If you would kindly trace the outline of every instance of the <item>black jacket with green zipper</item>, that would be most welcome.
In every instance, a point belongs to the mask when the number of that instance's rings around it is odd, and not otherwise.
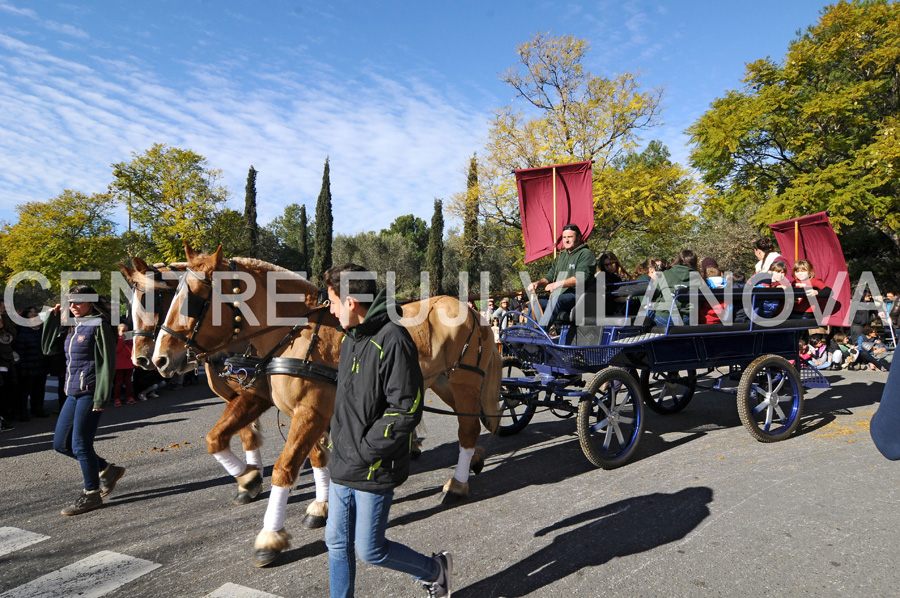
[[[363,322],[345,331],[338,370],[334,415],[331,424],[332,456],[329,464],[332,480],[339,484],[359,490],[374,491],[384,490],[398,486],[408,479],[412,433],[422,418],[423,376],[419,366],[417,348],[406,329],[390,320],[388,308],[399,314],[399,308],[392,300],[389,305],[382,290],[371,305]]]

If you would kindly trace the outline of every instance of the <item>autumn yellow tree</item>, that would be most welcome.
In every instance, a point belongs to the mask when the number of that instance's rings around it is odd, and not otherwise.
[[[671,222],[683,212],[697,190],[683,169],[665,159],[640,164],[621,162],[639,146],[640,135],[660,122],[662,89],[641,89],[638,75],[629,73],[608,77],[587,72],[583,66],[590,47],[587,42],[569,35],[557,37],[539,33],[516,49],[520,63],[501,76],[516,92],[514,104],[497,109],[492,120],[485,149],[479,161],[477,195],[480,199],[480,214],[484,219],[518,231],[514,239],[521,246],[521,229],[514,170],[589,160],[593,161],[595,216],[601,244],[606,246],[610,238],[630,230],[652,230],[654,219],[664,218]],[[451,198],[447,211],[460,218],[465,214],[465,199],[473,194],[471,189]]]

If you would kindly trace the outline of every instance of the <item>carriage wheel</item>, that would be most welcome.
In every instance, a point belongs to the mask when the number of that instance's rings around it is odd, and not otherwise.
[[[761,442],[774,442],[783,440],[792,434],[799,424],[803,406],[803,389],[799,375],[789,361],[777,355],[764,355],[752,362],[744,371],[737,390],[737,405],[740,418],[743,424],[754,438]]]
[[[537,398],[538,392],[530,388],[525,388],[512,384],[501,383],[498,414],[500,418],[496,433],[500,436],[509,436],[517,433],[524,429],[534,416],[536,409],[535,405],[529,402]],[[502,375],[503,379],[528,377],[534,373],[524,368],[518,358],[513,356],[503,357],[502,366]],[[490,429],[489,423],[486,417],[481,417],[482,423]]]
[[[696,370],[692,370],[656,373],[646,369],[641,372],[640,381],[641,389],[646,400],[647,406],[654,411],[663,415],[676,413],[685,408],[694,395],[696,388]]]
[[[587,389],[588,394],[579,403],[577,426],[580,445],[585,455],[591,463],[604,469],[613,469],[624,465],[631,457],[636,449],[642,434],[644,422],[642,394],[637,380],[624,369],[609,367],[594,376]]]

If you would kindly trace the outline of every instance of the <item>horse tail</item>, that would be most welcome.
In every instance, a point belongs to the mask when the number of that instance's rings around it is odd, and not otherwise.
[[[481,329],[481,343],[485,345],[484,376],[482,384],[480,402],[483,413],[487,416],[488,428],[493,435],[499,426],[499,401],[502,378],[502,361],[501,356],[495,345],[493,331],[488,327],[479,325]]]

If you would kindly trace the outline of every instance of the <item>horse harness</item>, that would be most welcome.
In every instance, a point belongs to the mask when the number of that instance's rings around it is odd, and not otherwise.
[[[146,312],[151,313],[155,316],[155,322],[153,330],[134,330],[132,335],[142,337],[147,337],[154,341],[157,337],[163,325],[163,320],[161,310],[164,295],[169,294],[174,295],[175,291],[172,287],[167,286],[151,290],[140,287],[136,282],[129,280],[129,285],[134,291],[143,293],[140,303]],[[151,265],[148,269],[158,276],[162,281],[162,271]],[[147,302],[147,297],[153,295],[152,310],[148,309]]]

